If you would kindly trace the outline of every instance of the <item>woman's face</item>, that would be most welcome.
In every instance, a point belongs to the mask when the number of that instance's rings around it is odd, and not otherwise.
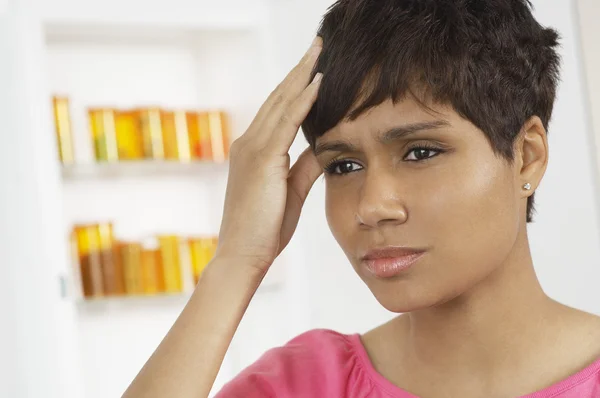
[[[504,159],[494,153],[483,132],[448,107],[431,105],[436,112],[427,112],[410,98],[395,105],[387,101],[353,121],[344,121],[318,139],[316,147],[317,158],[326,171],[326,206],[328,223],[335,237],[357,272],[384,307],[393,312],[407,312],[440,304],[461,295],[489,275],[507,259],[525,222],[526,200],[522,196],[518,170]]]

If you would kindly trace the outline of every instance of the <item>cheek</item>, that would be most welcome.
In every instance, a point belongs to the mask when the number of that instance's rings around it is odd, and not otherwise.
[[[504,165],[494,164],[476,163],[478,167],[471,167],[461,172],[453,173],[453,177],[448,176],[447,182],[442,190],[431,196],[431,208],[444,209],[445,213],[441,219],[448,218],[451,222],[455,231],[473,238],[481,239],[494,234],[507,231],[506,224],[518,219],[518,204],[515,200],[514,185],[510,168]]]
[[[359,238],[356,234],[357,230],[356,213],[358,205],[358,189],[356,180],[350,181],[344,182],[339,181],[333,182],[326,182],[326,215],[328,224],[332,234],[340,247],[346,254],[350,258]]]
[[[474,278],[481,277],[504,261],[510,252],[518,234],[520,215],[520,207],[514,189],[512,170],[500,160],[490,162],[468,162],[476,167],[463,167],[461,172],[453,171],[425,201],[414,210],[419,212],[428,222],[436,250],[454,273],[469,281],[468,273]]]
[[[350,198],[346,198],[349,200],[340,200],[340,194],[339,189],[335,189],[331,187],[331,184],[327,183],[326,188],[326,214],[329,227],[334,237],[340,246],[344,248],[344,244],[348,237],[343,235],[345,230],[347,236],[349,231],[348,224],[352,218],[352,214],[347,212],[352,211],[347,207],[349,206]]]

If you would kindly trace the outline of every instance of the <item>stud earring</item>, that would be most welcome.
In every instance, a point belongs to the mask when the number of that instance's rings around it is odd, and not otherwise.
[[[530,189],[531,191],[532,187],[530,183],[526,183],[523,187],[524,189],[529,191]]]

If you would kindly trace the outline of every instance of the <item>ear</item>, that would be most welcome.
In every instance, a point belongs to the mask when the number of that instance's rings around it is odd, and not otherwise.
[[[526,121],[522,128],[519,138],[516,142],[515,157],[516,170],[518,174],[517,183],[519,183],[518,191],[523,192],[523,197],[529,197],[538,187],[546,171],[548,159],[548,146],[546,130],[540,118],[535,116]],[[532,186],[530,190],[525,189],[524,186],[529,183]]]

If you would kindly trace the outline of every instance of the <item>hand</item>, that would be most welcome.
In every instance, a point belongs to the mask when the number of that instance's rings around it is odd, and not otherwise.
[[[239,259],[258,268],[260,272],[266,272],[277,256],[289,242],[296,228],[302,207],[309,192],[316,179],[323,173],[310,147],[305,150],[291,169],[289,151],[301,125],[315,102],[322,76],[319,72],[310,83],[310,77],[322,48],[322,39],[316,38],[311,47],[299,63],[272,93],[260,109],[247,131],[232,144],[230,152],[230,168],[223,217],[216,256],[232,259]]]

